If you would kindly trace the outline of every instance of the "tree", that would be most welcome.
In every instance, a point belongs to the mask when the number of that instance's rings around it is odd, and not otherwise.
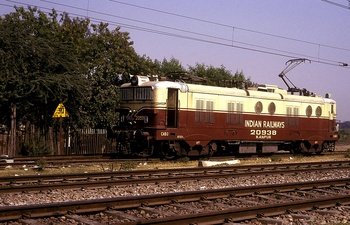
[[[54,9],[49,15],[30,7],[26,10],[21,7],[14,12],[0,18],[0,111],[0,124],[10,125],[11,108],[17,108],[17,121],[27,121],[44,128],[52,124],[52,115],[59,102],[63,102],[70,116],[67,121],[75,128],[90,127],[108,127],[117,124],[119,100],[119,86],[125,82],[129,82],[130,75],[141,74],[147,75],[152,74],[164,75],[171,72],[189,72],[193,74],[210,80],[210,84],[221,85],[223,80],[247,80],[241,72],[234,75],[223,66],[219,68],[198,64],[186,71],[179,60],[172,57],[170,60],[165,59],[161,62],[157,60],[153,61],[145,55],[139,56],[135,51],[128,32],[121,32],[119,26],[111,31],[107,23],[91,24],[88,19],[72,18],[66,13],[58,14]]]
[[[86,76],[89,83],[89,91],[86,95],[86,104],[82,105],[81,112],[85,115],[83,120],[85,124],[94,127],[98,126],[100,127],[111,126],[117,123],[117,111],[119,104],[119,98],[118,87],[120,83],[128,81],[130,74],[140,73],[140,67],[144,64],[139,62],[144,60],[137,55],[132,46],[133,42],[129,41],[129,34],[125,32],[121,32],[119,27],[111,31],[108,28],[108,24],[102,23],[96,25],[92,25],[92,32],[86,38],[87,46],[84,50],[84,60],[88,68]]]
[[[164,73],[162,72],[161,71],[161,64],[158,60],[154,60],[154,61],[149,57],[145,55],[141,56],[143,57],[139,57],[137,62],[138,68],[138,72],[134,71],[136,72],[133,74],[148,75],[159,75]]]
[[[23,8],[16,8],[16,12],[11,13],[0,19],[0,24],[2,28],[0,32],[0,66],[4,69],[0,71],[0,108],[2,112],[0,120],[0,124],[9,124],[10,119],[10,109],[12,105],[16,105],[18,110],[17,119],[22,121],[27,120],[34,124],[42,126],[50,126],[52,115],[59,102],[63,102],[70,115],[69,121],[73,127],[85,127],[108,126],[116,123],[119,100],[118,86],[122,83],[129,81],[129,74],[147,74],[154,69],[154,64],[147,56],[139,57],[133,47],[128,33],[120,31],[119,27],[109,31],[108,24],[102,23],[92,25],[88,19],[72,18],[66,13],[58,15],[54,9],[51,14],[46,14],[34,8],[29,7],[27,11]]]
[[[53,112],[59,101],[67,101],[72,97],[76,98],[84,93],[86,85],[83,75],[83,69],[76,44],[77,40],[84,37],[83,29],[74,30],[76,36],[70,35],[71,36],[64,35],[68,30],[73,30],[72,27],[68,27],[65,19],[62,27],[57,20],[57,13],[53,10],[49,16],[35,8],[30,7],[26,10],[15,7],[16,11],[5,16],[4,18],[0,18],[0,50],[0,66],[2,69],[0,72],[0,108],[2,112],[8,112],[1,115],[0,120],[2,124],[9,124],[9,111],[12,106],[16,106],[17,110],[17,120],[28,120],[35,124],[42,125],[47,123],[51,117]],[[77,20],[72,21],[71,25],[75,25],[75,29],[85,21]],[[67,17],[63,15],[63,19]]]
[[[172,57],[168,62],[168,60],[164,58],[162,62],[160,63],[159,61],[155,61],[156,64],[160,65],[159,68],[159,75],[160,73],[162,77],[163,76],[168,73],[177,72],[186,72],[186,69],[184,68],[179,60]]]
[[[208,84],[212,85],[221,86],[227,86],[242,87],[243,83],[245,84],[249,84],[248,87],[251,83],[250,78],[246,79],[243,73],[244,72],[238,72],[237,70],[235,74],[230,73],[232,72],[228,70],[227,70],[225,66],[223,65],[222,64],[220,68],[216,68],[212,65],[208,66],[204,64],[201,64],[197,63],[196,66],[190,66],[188,71],[189,73],[200,77],[205,78],[208,80]]]

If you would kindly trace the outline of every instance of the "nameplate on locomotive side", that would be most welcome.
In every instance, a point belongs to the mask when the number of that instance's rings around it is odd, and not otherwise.
[[[282,121],[274,121],[256,120],[245,120],[245,127],[252,128],[258,128],[256,129],[251,129],[250,131],[250,135],[255,137],[257,139],[271,139],[278,133],[276,129],[281,129],[285,128],[285,123]]]
[[[284,121],[274,121],[256,120],[245,120],[245,127],[260,128],[284,128],[285,126],[285,125]]]

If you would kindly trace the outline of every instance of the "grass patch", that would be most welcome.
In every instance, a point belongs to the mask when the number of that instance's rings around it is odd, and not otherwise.
[[[182,163],[186,163],[190,162],[190,158],[188,157],[182,157],[178,159],[177,162]]]
[[[138,163],[134,162],[123,162],[125,163],[121,163],[119,170],[122,171],[128,171],[136,169],[138,165]]]
[[[274,155],[270,157],[271,162],[273,162],[277,163],[282,162],[282,157]]]

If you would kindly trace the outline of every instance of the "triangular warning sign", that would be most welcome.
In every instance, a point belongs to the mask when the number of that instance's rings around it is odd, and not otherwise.
[[[53,118],[67,117],[69,116],[67,111],[63,104],[61,102],[56,109],[53,115]]]

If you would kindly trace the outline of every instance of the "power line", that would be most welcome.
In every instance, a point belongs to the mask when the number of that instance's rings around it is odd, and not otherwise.
[[[116,0],[109,0],[109,1],[120,4],[127,5],[133,7],[140,8],[146,10],[152,11],[165,14],[174,16],[187,19],[193,20],[206,23],[220,26],[232,29],[235,29],[244,31],[263,35],[268,36],[284,39],[293,41],[305,43],[314,45],[326,47],[340,50],[349,51],[350,51],[350,49],[343,48],[312,42],[299,39],[282,36],[264,32],[257,31],[249,29],[234,26],[226,24],[210,21],[198,18],[183,15],[166,11],[151,8],[123,2]],[[326,1],[328,0],[324,0],[322,1]]]
[[[343,8],[350,10],[350,1],[348,0],[348,6],[342,4],[327,0],[320,0],[330,4]]]
[[[133,4],[121,2],[116,0],[109,0],[109,1],[134,7],[141,8],[147,10],[153,11],[170,15],[184,18],[198,21],[221,26],[233,29],[245,31],[259,34],[274,37],[303,43],[310,44],[320,47],[325,47],[350,52],[350,49],[338,47],[307,41],[299,39],[291,38],[283,36],[268,33],[256,31],[224,24],[210,21],[197,18],[169,12],[161,10],[154,9]],[[115,15],[88,9],[88,11],[94,13],[113,17],[141,23],[160,27],[179,31],[208,37],[213,38],[220,40],[227,41],[232,41],[232,39],[224,39],[224,38],[207,35],[185,30],[153,23],[151,23],[139,20],[132,19],[125,17],[117,16]],[[60,3],[53,2],[48,0],[39,0],[41,1],[53,4],[77,9],[86,11],[86,9]],[[7,0],[10,1],[12,0]],[[16,1],[11,1],[14,2]]]
[[[203,34],[191,31],[189,31],[172,27],[162,25],[148,22],[143,21],[134,19],[126,18],[128,17],[123,17],[112,14],[101,12],[93,10],[90,9],[89,12],[90,12],[106,16],[114,17],[116,18],[128,20],[134,22],[136,22],[159,27],[174,30],[186,33],[198,35],[216,39],[226,41],[232,41],[232,40],[214,36],[210,35]],[[41,1],[49,3],[66,7],[75,8],[73,9],[84,10],[85,12],[85,9],[73,6],[60,3],[58,3],[46,0],[41,0]]]
[[[116,26],[120,26],[126,28],[154,34],[162,35],[179,38],[196,41],[213,44],[229,47],[252,51],[267,54],[291,58],[302,57],[311,59],[311,61],[324,64],[335,66],[340,66],[347,67],[348,65],[347,63],[316,57],[305,55],[303,54],[290,52],[266,47],[247,43],[234,41],[227,39],[222,38],[208,35],[165,26],[160,25],[127,18],[105,13],[100,12],[92,10],[88,10],[91,12],[102,15],[125,19],[131,21],[138,22],[146,24],[160,27],[195,35],[200,37],[188,36],[181,34],[174,33],[152,29],[113,21],[107,20],[102,20],[103,21]],[[68,5],[57,3],[52,2],[45,0],[40,0],[46,2],[58,5],[73,8],[79,10],[85,11],[85,9]],[[42,6],[30,5],[32,6],[44,9],[49,11],[53,9],[50,9]],[[100,18],[89,17],[91,18],[89,19],[98,22],[102,22]],[[24,3],[11,0],[6,0],[8,1],[24,5],[27,5]],[[69,13],[80,17],[84,17],[84,15],[73,13]],[[213,38],[213,40],[204,39],[199,37],[210,38]],[[223,42],[213,41],[218,40],[225,41]],[[239,46],[241,45],[249,46],[250,47]],[[235,45],[232,43],[241,44],[239,45]]]
[[[140,23],[154,26],[168,29],[182,32],[186,33],[214,39],[224,41],[228,43],[235,43],[253,47],[257,47],[262,49],[271,50],[278,52],[286,53],[291,54],[296,54],[304,57],[307,55],[302,55],[297,53],[293,53],[286,51],[281,50],[262,46],[248,43],[235,41],[232,39],[228,39],[211,35],[190,31],[162,25],[143,21],[115,15],[116,14],[111,14],[103,12],[93,10],[89,10],[89,12],[98,14],[127,20]],[[163,11],[152,9],[151,8],[141,7],[150,10],[163,13],[180,16],[185,18],[197,20],[204,22],[227,27],[231,26],[205,20],[197,19],[193,17],[182,16],[178,14],[170,13]],[[251,32],[258,33],[270,36],[302,42],[310,44],[318,45],[319,47],[322,45],[314,43],[302,41],[298,40],[270,34],[264,33],[249,30],[245,30]],[[77,7],[65,4],[53,2],[49,0],[41,0],[41,1],[49,3],[56,5],[72,8],[85,11],[84,8]],[[119,1],[109,0],[110,1],[119,3]],[[128,5],[136,6],[136,5],[125,3]],[[350,51],[350,50],[346,49],[340,49],[343,50]],[[128,25],[124,24],[122,25],[125,27]],[[153,29],[154,33],[159,33],[154,30]],[[244,28],[237,28],[242,30]],[[309,58],[315,58],[310,56],[309,56]],[[327,46],[333,48],[335,47]],[[333,61],[337,63],[339,62]],[[12,0],[7,0],[10,1]]]

